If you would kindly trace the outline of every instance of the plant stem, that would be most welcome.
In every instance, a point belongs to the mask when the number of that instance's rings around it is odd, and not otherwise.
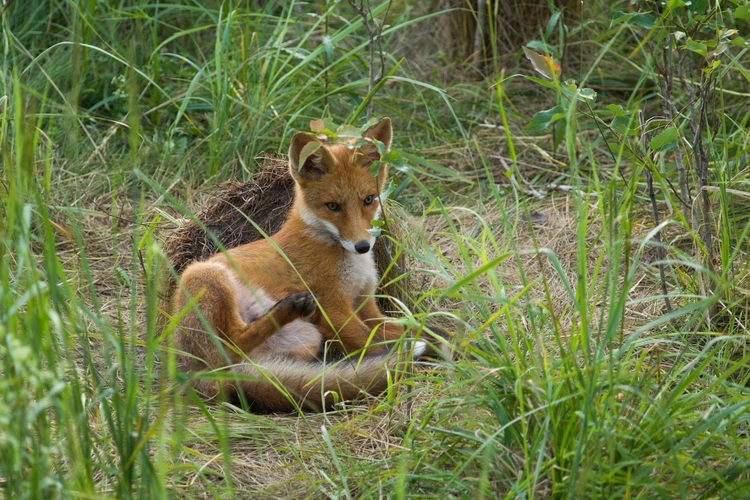
[[[668,35],[666,42],[667,43],[664,55],[664,64],[662,75],[664,88],[662,94],[665,117],[669,124],[674,124],[675,112],[674,106],[672,102],[673,76],[674,65],[673,56],[673,48],[672,35]],[[682,157],[682,151],[679,143],[674,149],[675,159],[677,169],[680,194],[680,205],[683,216],[686,221],[690,221],[690,198],[688,181]]]
[[[646,148],[645,133],[646,128],[643,113],[643,109],[640,112],[640,126],[642,133],[641,137],[644,155],[646,162],[644,171],[647,184],[648,194],[650,199],[655,227],[660,225],[657,201],[653,185],[653,177],[650,168],[654,165],[647,158],[648,153]],[[664,260],[661,235],[659,230],[657,230],[654,238],[657,244],[657,256],[661,287],[665,302],[665,306],[668,314],[672,312],[671,303],[669,299],[664,267]]]
[[[484,27],[486,23],[487,13],[487,9],[486,0],[478,0],[477,5],[477,26],[475,31],[473,55],[473,64],[478,70],[483,60],[484,44]]]
[[[370,94],[378,83],[382,80],[384,73],[385,63],[381,37],[383,27],[387,18],[392,2],[392,0],[388,3],[383,20],[379,25],[373,18],[369,0],[362,0],[359,4],[354,0],[349,0],[349,3],[356,12],[362,17],[369,41],[369,48],[370,52],[369,61],[369,77],[368,94]],[[375,42],[377,39],[380,59],[380,70],[376,75],[375,70]],[[371,120],[374,101],[371,96],[367,106],[367,120]]]

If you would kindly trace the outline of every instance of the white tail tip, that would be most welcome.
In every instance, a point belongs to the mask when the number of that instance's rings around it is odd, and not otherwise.
[[[419,359],[424,353],[427,347],[427,346],[426,342],[422,341],[417,341],[414,343],[413,354],[413,359]]]

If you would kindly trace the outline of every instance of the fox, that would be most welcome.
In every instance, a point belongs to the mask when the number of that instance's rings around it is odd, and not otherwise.
[[[381,164],[375,175],[370,167],[381,158],[376,140],[389,152],[393,135],[391,120],[385,117],[364,132],[360,143],[332,143],[305,132],[294,133],[288,152],[290,173],[295,183],[294,201],[284,223],[274,235],[215,254],[207,260],[193,262],[182,271],[172,299],[172,313],[183,314],[177,325],[175,341],[182,368],[192,372],[228,371],[237,377],[196,378],[192,387],[208,399],[223,395],[243,396],[253,412],[286,412],[301,409],[322,410],[342,401],[352,401],[366,394],[376,395],[386,390],[393,371],[403,369],[410,360],[420,358],[428,346],[423,340],[410,343],[410,358],[398,355],[391,342],[404,337],[405,326],[381,313],[374,296],[379,279],[372,250],[375,243],[372,221],[381,217],[381,196],[387,181],[387,164]],[[319,358],[325,341],[333,345],[344,355],[356,354],[333,364]]]

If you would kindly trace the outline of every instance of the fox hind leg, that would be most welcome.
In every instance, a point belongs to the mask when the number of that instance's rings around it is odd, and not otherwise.
[[[277,302],[268,312],[258,319],[249,323],[245,323],[234,331],[230,337],[243,352],[248,353],[262,344],[283,327],[296,320],[308,317],[315,311],[315,300],[309,292],[301,292],[284,298]]]
[[[209,261],[196,263],[188,267],[181,277],[175,297],[173,310],[177,312],[183,309],[193,297],[198,297],[196,307],[214,332],[223,336],[241,351],[247,353],[258,347],[281,328],[292,321],[310,316],[315,311],[315,300],[308,291],[288,296],[275,304],[268,312],[257,318],[246,322],[243,311],[245,309],[264,311],[266,306],[259,300],[259,296],[263,295],[261,290],[253,293],[241,283],[231,270],[219,263]],[[188,352],[196,353],[210,351],[214,341],[206,336],[206,329],[200,317],[195,311],[190,311],[181,322],[180,345]],[[209,365],[216,366],[213,360],[206,359]]]

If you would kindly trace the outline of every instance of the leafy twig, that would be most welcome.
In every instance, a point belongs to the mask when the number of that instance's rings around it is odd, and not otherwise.
[[[369,48],[370,52],[369,63],[369,78],[368,95],[372,92],[375,87],[382,79],[384,75],[385,61],[382,45],[382,30],[388,15],[393,0],[389,0],[382,22],[378,24],[372,15],[369,0],[362,0],[358,3],[354,0],[348,0],[353,9],[362,17],[366,32],[369,39]],[[375,72],[375,43],[377,39],[380,62],[380,68],[377,74]],[[372,117],[373,99],[371,98],[367,105],[367,120],[369,121]]]

